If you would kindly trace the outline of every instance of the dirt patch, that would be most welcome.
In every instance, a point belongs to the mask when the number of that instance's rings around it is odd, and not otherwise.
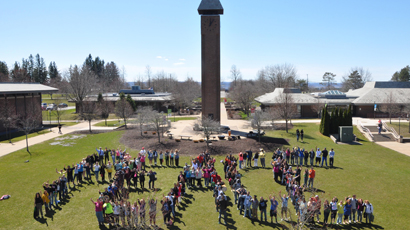
[[[186,140],[182,140],[176,143],[175,139],[170,139],[166,137],[161,137],[161,143],[158,142],[158,137],[151,134],[141,136],[140,133],[133,130],[127,130],[123,135],[120,140],[121,143],[133,149],[140,150],[142,146],[146,149],[157,150],[157,151],[169,149],[179,149],[182,155],[190,155],[197,154],[208,149],[205,142],[194,143],[193,141]],[[225,155],[231,153],[235,154],[247,150],[251,149],[254,151],[260,148],[264,148],[265,151],[272,151],[281,146],[288,144],[287,140],[279,138],[264,137],[261,138],[260,144],[256,139],[250,138],[233,141],[224,140],[220,141],[212,141],[212,144],[208,147],[212,154]]]

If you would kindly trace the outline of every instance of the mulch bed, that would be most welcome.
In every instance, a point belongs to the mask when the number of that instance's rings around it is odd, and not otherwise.
[[[128,129],[123,135],[120,140],[121,143],[133,149],[139,150],[143,147],[148,150],[151,149],[151,150],[164,151],[168,149],[179,149],[181,155],[195,155],[207,149],[206,143],[204,142],[195,143],[191,140],[182,140],[176,143],[175,139],[170,139],[165,136],[161,138],[161,143],[158,142],[158,137],[150,132],[142,136],[141,136],[140,132],[134,129]],[[263,136],[260,143],[256,139],[250,138],[231,141],[225,140],[219,141],[212,141],[212,145],[209,146],[209,150],[212,154],[225,155],[230,153],[234,154],[251,149],[253,151],[263,148],[267,152],[275,150],[283,145],[288,144],[287,140],[280,138],[274,138]]]

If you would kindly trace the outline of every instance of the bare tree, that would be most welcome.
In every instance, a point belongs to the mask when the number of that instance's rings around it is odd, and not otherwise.
[[[149,123],[151,123],[154,127],[158,136],[158,140],[159,144],[161,141],[160,137],[161,129],[163,126],[165,122],[164,119],[164,115],[155,110],[152,110],[152,108],[147,108],[147,119]]]
[[[391,93],[383,100],[383,104],[380,106],[380,110],[389,114],[390,123],[391,125],[391,118],[392,114],[394,114],[398,112],[399,110],[400,109],[396,99],[393,94],[393,92],[389,92]]]
[[[320,118],[320,116],[321,112],[325,105],[325,103],[321,102],[319,98],[317,98],[316,101],[316,103],[312,105],[312,110],[317,113],[318,118]]]
[[[74,67],[70,66],[68,74],[65,75],[66,79],[69,84],[68,86],[69,98],[74,101],[79,105],[81,111],[83,111],[81,107],[86,96],[90,94],[95,86],[97,82],[97,78],[94,72],[85,65],[82,66],[81,69],[76,65]]]
[[[143,134],[143,125],[149,122],[149,117],[151,114],[152,108],[148,106],[139,106],[137,109],[137,118],[136,122],[139,124],[140,128],[141,137]]]
[[[127,122],[129,118],[131,118],[134,113],[133,109],[129,102],[124,98],[117,101],[115,105],[115,113],[118,117],[122,118],[124,122],[125,128],[127,128]]]
[[[191,77],[187,77],[187,79],[183,82],[178,82],[173,85],[172,92],[172,96],[174,100],[176,107],[179,108],[182,106],[185,106],[190,107],[193,103],[194,100],[198,98],[201,94],[201,88],[199,83],[195,81]],[[180,114],[180,110],[178,108],[178,114]]]
[[[272,92],[275,88],[280,87],[284,88],[289,87],[295,87],[297,78],[297,71],[295,67],[291,64],[284,63],[286,64],[280,64],[276,65],[268,66],[258,72],[258,81],[260,81],[259,86],[262,86],[263,91]]]
[[[242,75],[239,68],[236,67],[236,65],[232,65],[230,72],[231,72],[231,76],[230,76],[233,81],[233,87],[236,87],[237,83],[238,80],[239,82],[242,78]]]
[[[275,111],[277,112],[278,118],[284,119],[286,123],[286,132],[288,132],[288,122],[297,112],[297,108],[293,98],[292,94],[287,92],[287,91],[286,87],[279,95],[275,100]]]
[[[152,73],[151,68],[148,64],[146,67],[146,71],[145,71],[147,76],[148,82],[148,87],[151,87],[151,77]]]
[[[209,147],[209,143],[210,135],[214,132],[218,130],[220,126],[218,121],[216,121],[208,117],[204,116],[196,121],[195,126],[196,127],[203,132],[204,135],[206,139],[207,147]]]
[[[26,104],[25,109],[25,114],[20,114],[18,119],[16,123],[16,128],[21,131],[23,131],[26,137],[26,148],[27,152],[31,155],[28,144],[28,136],[32,131],[37,129],[41,127],[42,121],[42,113],[40,107],[40,105],[35,103],[30,103],[32,104]]]
[[[90,101],[83,101],[83,104],[81,108],[81,112],[79,116],[80,118],[89,122],[89,132],[92,132],[91,127],[91,121],[97,118],[98,110],[98,106],[96,102]]]
[[[62,103],[62,100],[56,99],[58,100],[54,100],[54,103],[57,105],[57,108],[56,109],[51,111],[51,112],[57,119],[59,125],[60,123],[61,117],[68,111],[66,110],[62,110],[62,109],[58,107],[59,104]]]
[[[235,101],[243,110],[248,117],[249,115],[251,105],[257,95],[257,91],[255,85],[253,81],[239,81],[236,87],[235,87],[231,90],[229,94],[231,99]]]
[[[0,108],[2,108],[0,111],[0,122],[5,129],[6,129],[6,135],[9,141],[10,144],[11,142],[11,140],[9,132],[12,127],[14,127],[17,119],[16,110],[15,112],[15,107],[8,104],[8,99],[4,98],[4,100],[0,100]]]
[[[258,132],[258,142],[260,142],[260,136],[262,128],[263,123],[271,118],[268,113],[261,110],[257,110],[259,111],[255,111],[255,113],[251,121],[252,127],[256,128]]]

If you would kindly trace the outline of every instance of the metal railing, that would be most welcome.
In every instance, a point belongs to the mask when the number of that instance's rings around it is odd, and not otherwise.
[[[369,129],[364,126],[361,122],[362,121],[358,121],[358,125],[363,132],[368,134],[368,135],[371,139],[371,141],[374,141],[374,137]]]
[[[382,124],[383,128],[392,133],[393,136],[397,139],[401,138],[400,137],[400,136],[393,127],[388,126],[386,122],[384,121],[382,121]]]

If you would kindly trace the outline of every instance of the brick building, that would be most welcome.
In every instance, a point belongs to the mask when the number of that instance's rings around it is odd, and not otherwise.
[[[44,93],[57,92],[58,89],[37,83],[0,83],[0,116],[2,116],[6,106],[8,107],[9,111],[12,111],[12,113],[15,117],[24,116],[27,114],[28,108],[30,106],[38,106],[38,109],[33,110],[39,113],[39,122],[42,122],[41,115],[41,94]],[[0,133],[5,131],[4,125],[0,123]]]

